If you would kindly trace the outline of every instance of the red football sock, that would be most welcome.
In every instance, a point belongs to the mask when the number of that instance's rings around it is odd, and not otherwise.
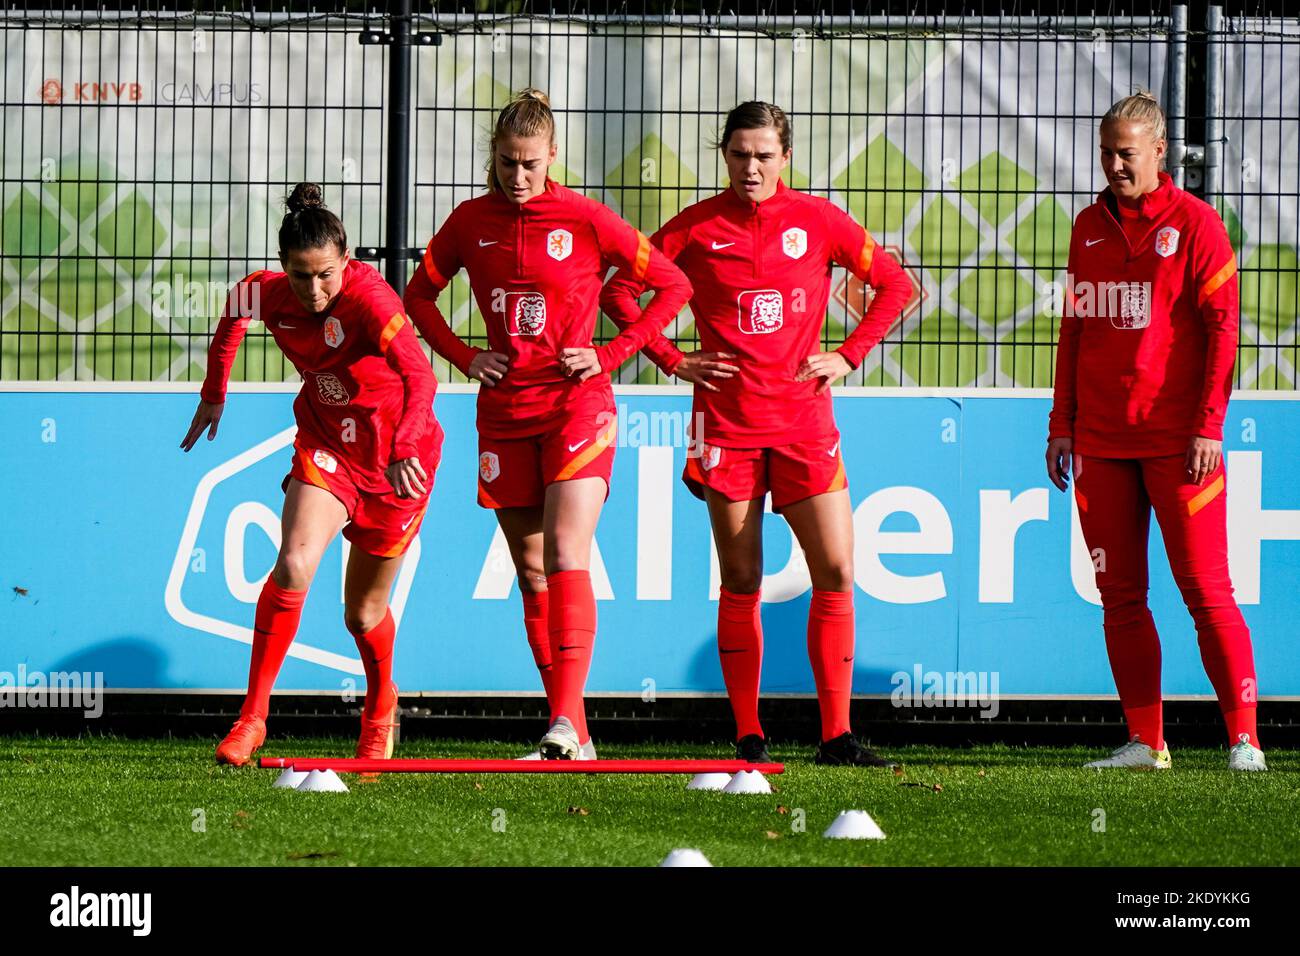
[[[585,717],[584,690],[591,662],[597,619],[596,605],[589,572],[585,570],[571,570],[548,575],[548,623],[552,662],[552,685],[551,720],[564,715],[573,725],[582,744],[589,740]]]
[[[738,594],[721,587],[719,594],[717,640],[724,681],[736,723],[736,739],[751,735],[763,736],[758,714],[762,654],[761,595],[758,591],[751,594]]]
[[[522,591],[524,621],[528,643],[544,687],[548,703],[553,709],[553,669],[548,624],[548,591]]]
[[[308,592],[285,589],[276,584],[273,578],[268,576],[256,605],[254,633],[247,694],[241,710],[241,716],[266,718],[269,708],[269,699],[273,685],[298,628],[304,603]]]
[[[350,631],[354,637],[366,675],[367,686],[362,718],[375,718],[384,713],[387,706],[391,706],[391,697],[389,693],[392,677],[392,663],[395,635],[395,623],[389,608],[380,623],[367,632]]]
[[[808,650],[817,689],[821,719],[822,741],[828,741],[849,731],[855,639],[853,596],[852,592],[836,592],[813,589],[809,613],[808,634]]]

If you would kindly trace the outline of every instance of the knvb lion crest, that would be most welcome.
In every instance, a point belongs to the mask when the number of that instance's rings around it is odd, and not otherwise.
[[[332,474],[336,472],[338,465],[337,459],[329,453],[323,450],[318,449],[313,452],[312,459],[315,465],[327,472]]]
[[[1161,256],[1167,258],[1171,256],[1178,250],[1180,235],[1178,230],[1172,227],[1166,227],[1159,230],[1156,235],[1154,247],[1156,252]]]
[[[701,443],[700,450],[700,463],[702,468],[706,471],[710,471],[719,464],[721,455],[721,448],[717,446]]]
[[[485,483],[491,483],[500,473],[500,466],[497,454],[490,452],[482,452],[479,457],[479,471],[480,479]]]
[[[1146,283],[1122,283],[1118,290],[1118,318],[1111,321],[1116,328],[1127,329],[1145,329],[1150,323],[1150,290]]]
[[[324,322],[323,333],[326,344],[333,348],[338,348],[342,343],[345,337],[342,325],[338,318],[331,316]]]
[[[789,258],[799,259],[807,252],[807,232],[803,228],[793,227],[784,231],[782,235],[782,250]]]
[[[546,244],[547,252],[550,257],[558,261],[563,261],[571,255],[573,248],[573,237],[571,232],[563,229],[557,229],[550,232],[547,237]]]

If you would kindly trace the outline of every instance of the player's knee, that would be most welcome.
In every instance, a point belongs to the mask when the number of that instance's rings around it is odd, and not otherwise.
[[[544,571],[547,575],[566,571],[587,570],[590,562],[590,540],[576,540],[557,535],[545,542],[545,552],[543,556]]]
[[[308,590],[314,575],[317,563],[313,558],[301,551],[293,551],[287,553],[283,552],[279,555],[272,573],[276,582],[280,587],[292,590]]]
[[[751,594],[756,592],[760,589],[762,581],[762,567],[751,566],[742,568],[721,570],[720,581],[721,587],[734,594]]]
[[[854,572],[852,560],[845,559],[829,563],[810,571],[813,587],[819,590],[839,592],[849,592],[853,590],[854,584]]]
[[[543,568],[530,566],[518,571],[518,581],[521,591],[525,593],[544,593],[547,589],[546,576]]]
[[[372,630],[382,622],[387,611],[387,605],[380,602],[365,601],[360,603],[345,605],[344,614],[344,623],[349,632],[355,634],[365,634]]]

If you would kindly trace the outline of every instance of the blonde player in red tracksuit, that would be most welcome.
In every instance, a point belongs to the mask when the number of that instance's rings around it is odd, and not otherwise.
[[[525,630],[548,697],[552,723],[534,758],[594,759],[582,701],[596,629],[596,608],[589,571],[592,536],[608,493],[616,436],[616,416],[609,374],[676,316],[691,293],[685,277],[646,238],[605,207],[548,179],[547,170],[556,157],[554,120],[544,94],[526,89],[500,113],[491,142],[487,194],[458,204],[433,238],[406,292],[407,310],[425,338],[466,376],[478,382],[479,505],[494,510],[515,562],[524,606]],[[610,265],[626,267],[657,292],[652,302],[607,346],[592,348],[599,290]],[[489,350],[469,347],[451,331],[435,304],[438,294],[461,268],[467,269],[476,301],[487,322]]]
[[[1194,619],[1203,663],[1218,696],[1230,740],[1229,767],[1235,770],[1266,770],[1256,734],[1256,682],[1250,634],[1233,596],[1227,560],[1226,488],[1221,440],[1237,345],[1238,295],[1234,253],[1221,220],[1210,206],[1176,187],[1160,167],[1166,148],[1164,116],[1153,96],[1143,93],[1118,101],[1100,123],[1101,166],[1110,186],[1075,221],[1069,256],[1070,289],[1060,334],[1047,457],[1048,476],[1064,491],[1072,471],[1081,529],[1093,558],[1103,606],[1106,647],[1129,729],[1130,742],[1088,767],[1170,768],[1170,756],[1163,737],[1160,644],[1148,603],[1148,530],[1153,507],[1162,532],[1173,576]]]
[[[681,212],[651,240],[685,271],[695,290],[691,303],[703,350],[685,356],[661,335],[644,350],[668,373],[694,383],[694,420],[703,422],[682,478],[708,504],[721,572],[718,618],[718,642],[722,671],[737,724],[738,757],[755,762],[770,760],[758,715],[762,643],[760,608],[764,498],[770,490],[774,510],[784,515],[806,554],[813,587],[807,641],[821,711],[820,763],[884,766],[886,762],[856,741],[849,720],[855,642],[852,511],[829,386],[858,365],[887,331],[910,294],[909,279],[861,226],[828,201],[789,189],[779,179],[791,156],[791,127],[785,113],[768,103],[744,103],[729,113],[720,145],[730,178],[730,188]],[[866,317],[837,351],[819,352],[820,335],[828,301],[831,269],[838,262],[875,290]],[[606,285],[601,305],[619,324],[633,320],[644,283],[623,270]]]
[[[345,578],[345,624],[356,640],[367,680],[357,758],[390,758],[398,696],[391,678],[395,625],[387,604],[392,583],[425,514],[442,444],[442,432],[431,410],[437,382],[398,297],[373,268],[350,259],[342,222],[322,205],[319,186],[303,183],[295,188],[278,235],[284,272],[256,271],[236,286],[213,338],[200,403],[181,447],[188,453],[205,429],[213,440],[223,411],[230,370],[251,318],[261,320],[305,382],[293,406],[298,427],[290,475],[285,478],[281,548],[257,603],[248,690],[238,722],[216,750],[217,761],[243,766],[264,741],[271,688],[297,631],[306,594],[323,553],[340,529],[352,545]]]

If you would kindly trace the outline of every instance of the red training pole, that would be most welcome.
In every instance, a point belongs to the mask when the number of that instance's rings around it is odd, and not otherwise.
[[[743,770],[759,771],[765,774],[781,774],[785,770],[782,763],[755,764],[739,760],[596,760],[592,761],[489,759],[386,759],[260,757],[259,767],[276,769],[291,768],[298,771],[333,770],[337,772],[380,773],[388,772],[407,773],[665,773],[673,774],[734,773]]]

